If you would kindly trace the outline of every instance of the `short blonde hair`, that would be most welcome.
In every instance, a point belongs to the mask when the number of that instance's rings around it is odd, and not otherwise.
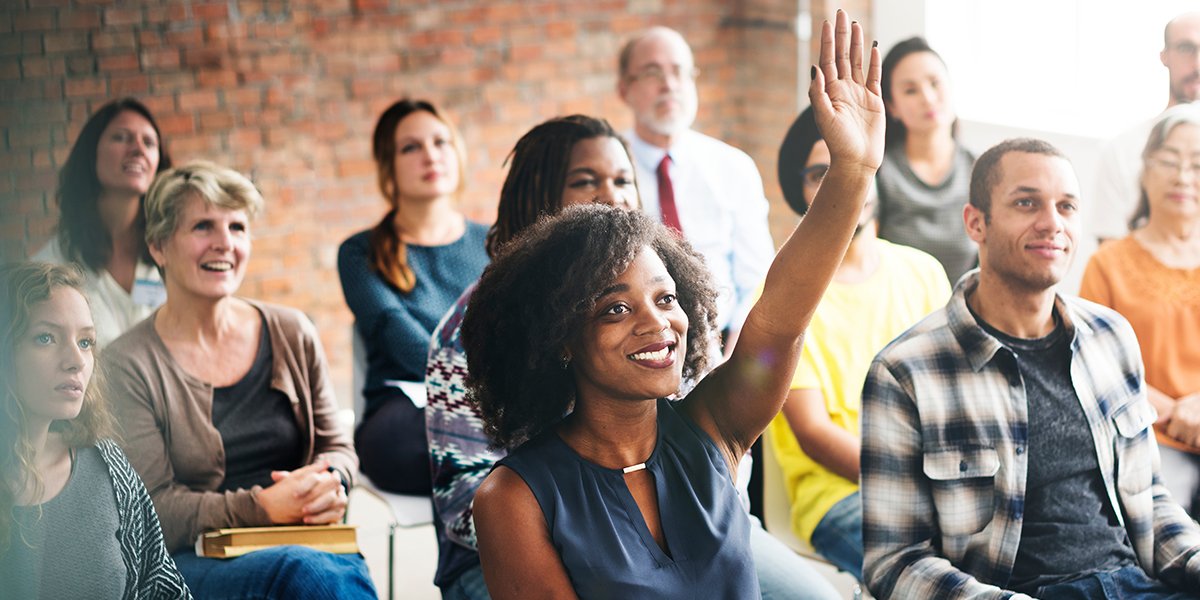
[[[262,211],[264,200],[249,178],[234,170],[208,161],[198,160],[165,171],[157,176],[147,193],[145,201],[145,214],[146,220],[145,235],[146,243],[152,247],[160,246],[173,235],[177,227],[181,209],[188,197],[195,195],[210,205],[230,210],[244,210],[252,220]]]

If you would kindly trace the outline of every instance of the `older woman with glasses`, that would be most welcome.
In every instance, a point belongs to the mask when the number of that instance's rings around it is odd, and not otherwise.
[[[162,523],[166,544],[197,597],[314,598],[375,598],[373,586],[360,555],[335,555],[298,546],[280,546],[225,560],[196,557],[191,548],[198,535],[217,528],[277,525],[320,525],[340,522],[345,512],[347,487],[358,466],[352,443],[335,418],[336,407],[323,351],[312,323],[299,311],[236,296],[251,257],[251,221],[262,209],[263,199],[250,181],[235,171],[204,161],[163,172],[148,192],[146,202],[146,242],[167,286],[166,304],[115,342],[104,358],[113,381],[115,412],[123,428],[124,449],[148,488]]]
[[[1144,151],[1140,202],[1130,222],[1131,232],[1127,237],[1104,244],[1090,260],[1082,280],[1080,296],[1114,308],[1129,320],[1140,342],[1149,397],[1159,414],[1157,426],[1164,483],[1178,502],[1195,518],[1200,487],[1200,345],[1195,338],[1200,329],[1200,106],[1181,105],[1167,111],[1152,130]]]

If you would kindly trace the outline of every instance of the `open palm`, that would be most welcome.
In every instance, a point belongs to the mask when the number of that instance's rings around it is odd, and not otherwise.
[[[822,26],[819,64],[819,68],[814,68],[809,94],[817,125],[829,149],[832,159],[857,163],[875,170],[881,165],[884,148],[885,114],[880,85],[881,63],[879,50],[873,46],[869,51],[869,62],[865,72],[863,62],[864,47],[862,27],[856,22],[850,23],[845,11],[838,10],[833,26],[827,20]]]

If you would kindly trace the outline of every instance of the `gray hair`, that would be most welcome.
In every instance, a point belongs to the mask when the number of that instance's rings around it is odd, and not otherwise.
[[[1146,225],[1149,219],[1150,211],[1149,200],[1142,180],[1145,176],[1147,162],[1153,154],[1162,148],[1170,134],[1177,126],[1186,124],[1200,127],[1200,105],[1194,104],[1179,104],[1165,111],[1151,130],[1142,154],[1143,163],[1139,180],[1139,190],[1140,196],[1137,206],[1128,223],[1130,230],[1136,229]]]
[[[250,180],[235,170],[208,161],[198,160],[165,171],[158,175],[149,189],[145,199],[145,210],[146,222],[145,235],[146,243],[152,247],[160,246],[175,233],[182,207],[188,198],[194,196],[200,198],[208,205],[231,210],[244,210],[252,220],[262,211],[264,201],[261,195]]]

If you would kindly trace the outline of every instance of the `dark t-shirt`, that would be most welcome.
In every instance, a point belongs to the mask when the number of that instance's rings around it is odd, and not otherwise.
[[[1028,408],[1028,465],[1022,535],[1007,589],[1033,595],[1040,586],[1072,580],[1089,573],[1112,570],[1137,562],[1125,529],[1119,523],[1107,497],[1089,426],[1071,379],[1071,337],[1055,312],[1056,327],[1049,335],[1038,339],[1021,339],[1004,334],[974,315],[980,325],[1013,353],[1024,386]]]
[[[231,386],[214,389],[212,414],[214,426],[220,434],[225,452],[226,474],[219,491],[248,489],[256,485],[268,487],[273,483],[270,476],[271,470],[291,470],[301,467],[303,449],[294,411],[287,396],[271,387],[271,369],[273,357],[267,325],[264,319],[259,343],[253,365],[243,378]]]

